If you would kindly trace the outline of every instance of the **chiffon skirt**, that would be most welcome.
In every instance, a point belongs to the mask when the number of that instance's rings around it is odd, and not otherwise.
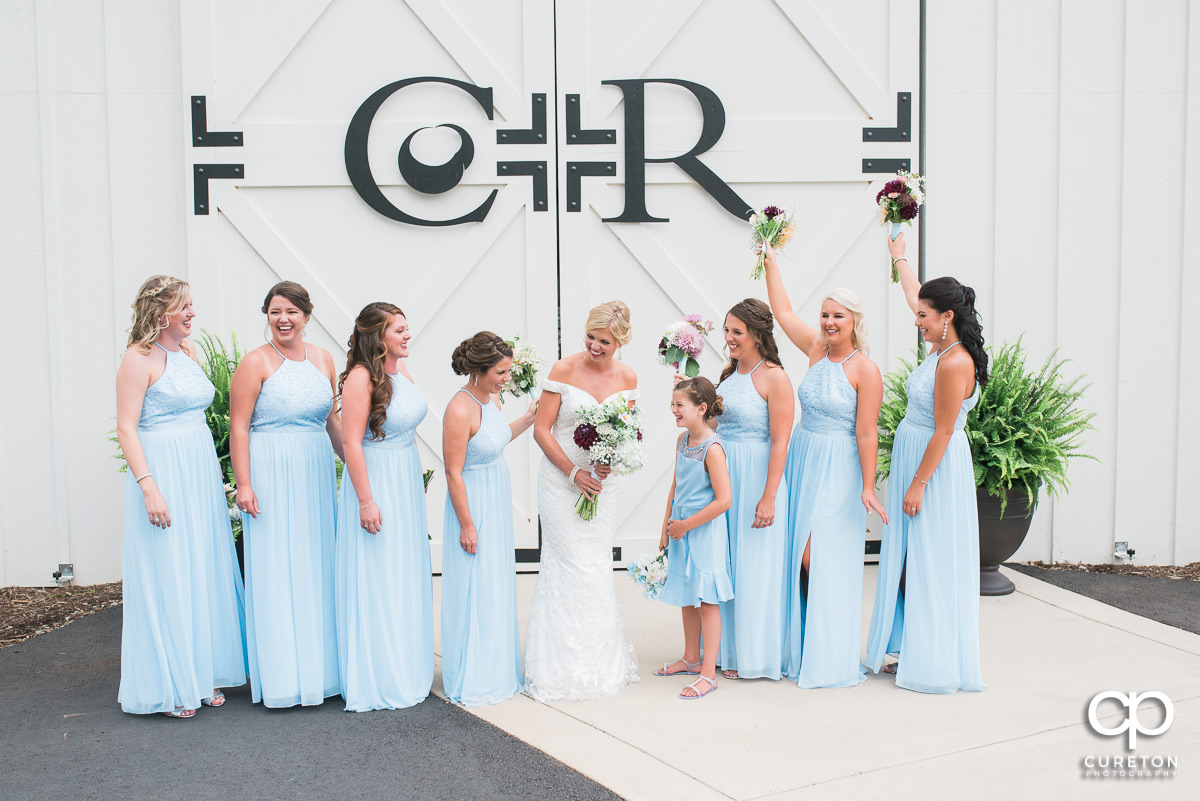
[[[443,685],[447,700],[470,707],[496,703],[522,692],[525,686],[517,615],[511,484],[507,464],[501,458],[489,464],[464,470],[463,475],[470,513],[477,532],[476,554],[464,552],[459,541],[461,528],[450,499],[446,498],[443,532],[441,631]]]
[[[334,537],[336,521],[336,477],[332,451],[324,429],[252,431],[249,438],[250,477],[261,510],[256,519],[243,513],[243,534],[245,538],[247,639],[253,701],[272,707],[319,704],[340,692],[335,627],[334,584]]]
[[[164,530],[149,524],[142,493],[131,471],[126,479],[123,557],[123,619],[119,701],[124,712],[143,714],[170,711],[177,708],[195,709],[218,688],[245,684],[247,669],[244,640],[243,588],[236,559],[222,477],[210,432],[204,423],[183,428],[156,427],[139,429],[138,436],[154,480],[167,505],[172,525]]]
[[[790,482],[789,513],[795,535],[790,549],[787,675],[804,688],[854,686],[865,679],[860,660],[862,640],[862,599],[866,519],[861,499],[862,477],[856,438],[851,434],[840,435],[811,432],[797,427],[790,444],[786,474]],[[801,583],[804,550],[811,549],[806,594]]]
[[[730,562],[734,599],[721,604],[721,646],[717,662],[725,670],[737,670],[741,678],[780,678],[784,660],[783,647],[785,636],[788,557],[788,480],[786,474],[778,486],[774,524],[765,528],[752,528],[756,509],[766,486],[770,448],[769,441],[746,441],[721,439],[726,453],[732,492],[732,502],[728,514]]]
[[[903,499],[933,432],[904,421],[897,427],[887,501],[890,524],[884,530],[873,614],[868,642],[866,665],[877,673],[887,652],[901,656],[895,684],[908,689],[930,693],[950,693],[960,690],[979,691],[983,689],[979,652],[979,565],[977,500],[971,456],[965,432],[956,431],[924,494],[921,510],[913,518],[903,513]],[[901,571],[906,570],[905,595],[898,594]]]
[[[668,566],[668,577],[658,597],[660,601],[679,607],[698,607],[701,603],[718,604],[734,598],[734,590],[729,569],[728,546],[728,533],[726,514],[722,515],[690,531],[683,538],[669,541],[667,554]],[[681,520],[699,512],[701,508],[673,507],[670,519]]]
[[[422,471],[414,443],[398,447],[364,444],[363,448],[373,499],[381,511],[382,527],[378,534],[370,534],[359,526],[359,499],[348,472],[344,472],[338,513],[335,552],[336,623],[341,684],[347,712],[409,707],[421,702],[431,690],[434,670],[432,614],[432,578]]]

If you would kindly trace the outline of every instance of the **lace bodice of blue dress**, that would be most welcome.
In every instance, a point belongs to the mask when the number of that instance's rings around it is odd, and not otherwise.
[[[948,348],[929,354],[925,359],[909,376],[906,382],[908,401],[904,422],[932,431],[935,427],[934,406],[934,389],[937,366],[941,354],[945,352]],[[970,411],[978,401],[979,392],[977,383],[975,389],[970,397],[963,401],[954,425],[954,431],[963,430]],[[949,347],[953,347],[959,343],[954,343]]]
[[[463,469],[468,470],[488,465],[503,457],[503,451],[511,439],[511,429],[504,421],[500,411],[492,402],[481,403],[481,419],[479,428],[468,442]],[[464,389],[459,390],[478,402],[470,392]]]
[[[723,411],[719,419],[719,433],[722,441],[751,441],[768,442],[770,429],[767,401],[760,396],[753,383],[752,374],[762,363],[761,361],[746,373],[740,373],[736,370],[719,384],[718,391],[722,399]]]
[[[428,408],[427,401],[416,386],[401,373],[388,376],[392,379],[393,393],[387,411],[387,415],[383,425],[384,440],[372,440],[369,425],[365,432],[363,443],[364,447],[377,447],[400,448],[414,445],[417,427],[427,414]]]
[[[854,435],[857,413],[857,393],[845,375],[844,364],[857,353],[857,349],[844,359],[835,363],[825,356],[808,370],[797,391],[797,395],[801,406],[801,429],[812,433],[828,435]]]
[[[251,420],[251,431],[308,430],[323,430],[332,405],[333,391],[329,379],[307,357],[305,352],[306,359],[297,361],[284,358],[282,365],[263,382]]]
[[[153,343],[166,353],[166,364],[163,374],[146,390],[138,427],[143,428],[166,425],[181,427],[206,424],[204,412],[213,401],[215,390],[213,385],[199,365],[182,350],[172,351]]]

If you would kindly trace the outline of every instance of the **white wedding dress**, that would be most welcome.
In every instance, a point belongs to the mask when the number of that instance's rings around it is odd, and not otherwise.
[[[595,518],[586,522],[574,512],[580,491],[562,472],[543,457],[538,478],[538,505],[542,530],[540,573],[535,591],[526,638],[525,661],[527,692],[539,701],[588,700],[615,694],[638,681],[638,661],[615,594],[612,549],[620,508],[620,486],[624,477],[613,474],[603,482]],[[561,405],[551,432],[564,452],[576,465],[588,465],[587,455],[572,441],[580,407],[599,404],[588,392],[567,383],[544,380],[541,389],[561,395]],[[627,400],[636,400],[638,390],[626,390],[607,399],[621,395]]]

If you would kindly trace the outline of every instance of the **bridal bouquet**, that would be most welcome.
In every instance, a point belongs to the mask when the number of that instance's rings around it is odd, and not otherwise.
[[[503,405],[506,394],[516,398],[526,394],[532,395],[537,384],[538,374],[544,363],[536,351],[531,345],[519,344],[519,337],[515,336],[510,340],[506,341],[513,349],[512,365],[510,372],[510,379],[499,394],[499,399]]]
[[[573,434],[574,443],[586,452],[593,465],[609,465],[616,474],[633,473],[644,465],[645,457],[641,443],[642,437],[639,424],[640,412],[639,407],[629,408],[621,393],[599,406],[581,408],[577,414],[580,421]],[[578,515],[585,520],[594,519],[598,502],[581,493],[575,508]],[[599,478],[593,469],[592,476]]]
[[[897,177],[888,181],[876,196],[880,225],[891,225],[890,238],[894,240],[899,235],[901,222],[911,226],[911,221],[918,216],[920,206],[925,202],[924,187],[925,179],[921,175],[901,170],[897,173]],[[894,263],[892,269],[892,283],[898,282],[899,276]]]
[[[777,250],[782,248],[790,239],[796,229],[796,218],[794,212],[785,210],[775,206],[766,206],[759,212],[752,215],[749,220],[753,231],[751,244],[757,255],[756,265],[751,274],[751,279],[758,280],[762,278],[765,267],[765,256],[762,245],[768,243]]]
[[[654,556],[644,553],[628,563],[627,570],[630,577],[639,587],[646,598],[652,601],[657,600],[658,596],[666,582],[668,576],[667,549],[662,549]]]
[[[713,327],[713,321],[702,321],[701,315],[687,315],[683,320],[672,324],[658,344],[658,362],[662,365],[672,365],[677,372],[680,368],[680,362],[684,364],[683,372],[689,379],[698,376],[700,369],[698,358],[704,347],[704,337],[710,333]]]

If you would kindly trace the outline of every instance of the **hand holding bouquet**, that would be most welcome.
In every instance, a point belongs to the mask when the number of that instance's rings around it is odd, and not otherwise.
[[[765,257],[763,243],[767,243],[778,251],[789,241],[795,230],[796,220],[794,212],[784,210],[775,206],[767,206],[751,216],[749,222],[753,229],[752,248],[757,254],[755,267],[751,274],[751,279],[758,280],[764,275]]]
[[[684,320],[671,324],[658,345],[658,364],[673,366],[677,372],[680,368],[680,364],[684,363],[683,372],[689,379],[698,375],[700,370],[698,359],[704,348],[704,339],[712,330],[713,324],[712,320],[702,321],[700,315],[686,315]]]
[[[532,396],[537,385],[539,372],[544,363],[536,351],[531,345],[519,344],[519,337],[515,336],[510,340],[506,341],[513,349],[513,357],[509,380],[498,396],[502,405],[507,394],[517,398],[524,394],[528,394]]]
[[[925,180],[922,176],[902,170],[897,173],[897,177],[887,182],[876,196],[880,225],[891,225],[890,238],[894,241],[899,234],[901,222],[911,226],[911,221],[918,216],[920,206],[925,202],[924,187]],[[899,276],[893,262],[892,269],[892,283],[898,282]]]
[[[668,574],[667,552],[664,548],[654,556],[644,553],[628,563],[627,570],[630,577],[640,588],[646,598],[652,601],[656,600],[666,582]]]
[[[616,473],[628,475],[644,466],[645,456],[641,443],[642,437],[639,424],[640,408],[629,408],[622,393],[598,406],[581,408],[578,413],[580,422],[573,434],[574,443],[585,452],[593,465],[608,465]],[[581,493],[575,508],[578,515],[586,521],[595,517],[598,500]],[[594,468],[591,475],[600,480]]]

